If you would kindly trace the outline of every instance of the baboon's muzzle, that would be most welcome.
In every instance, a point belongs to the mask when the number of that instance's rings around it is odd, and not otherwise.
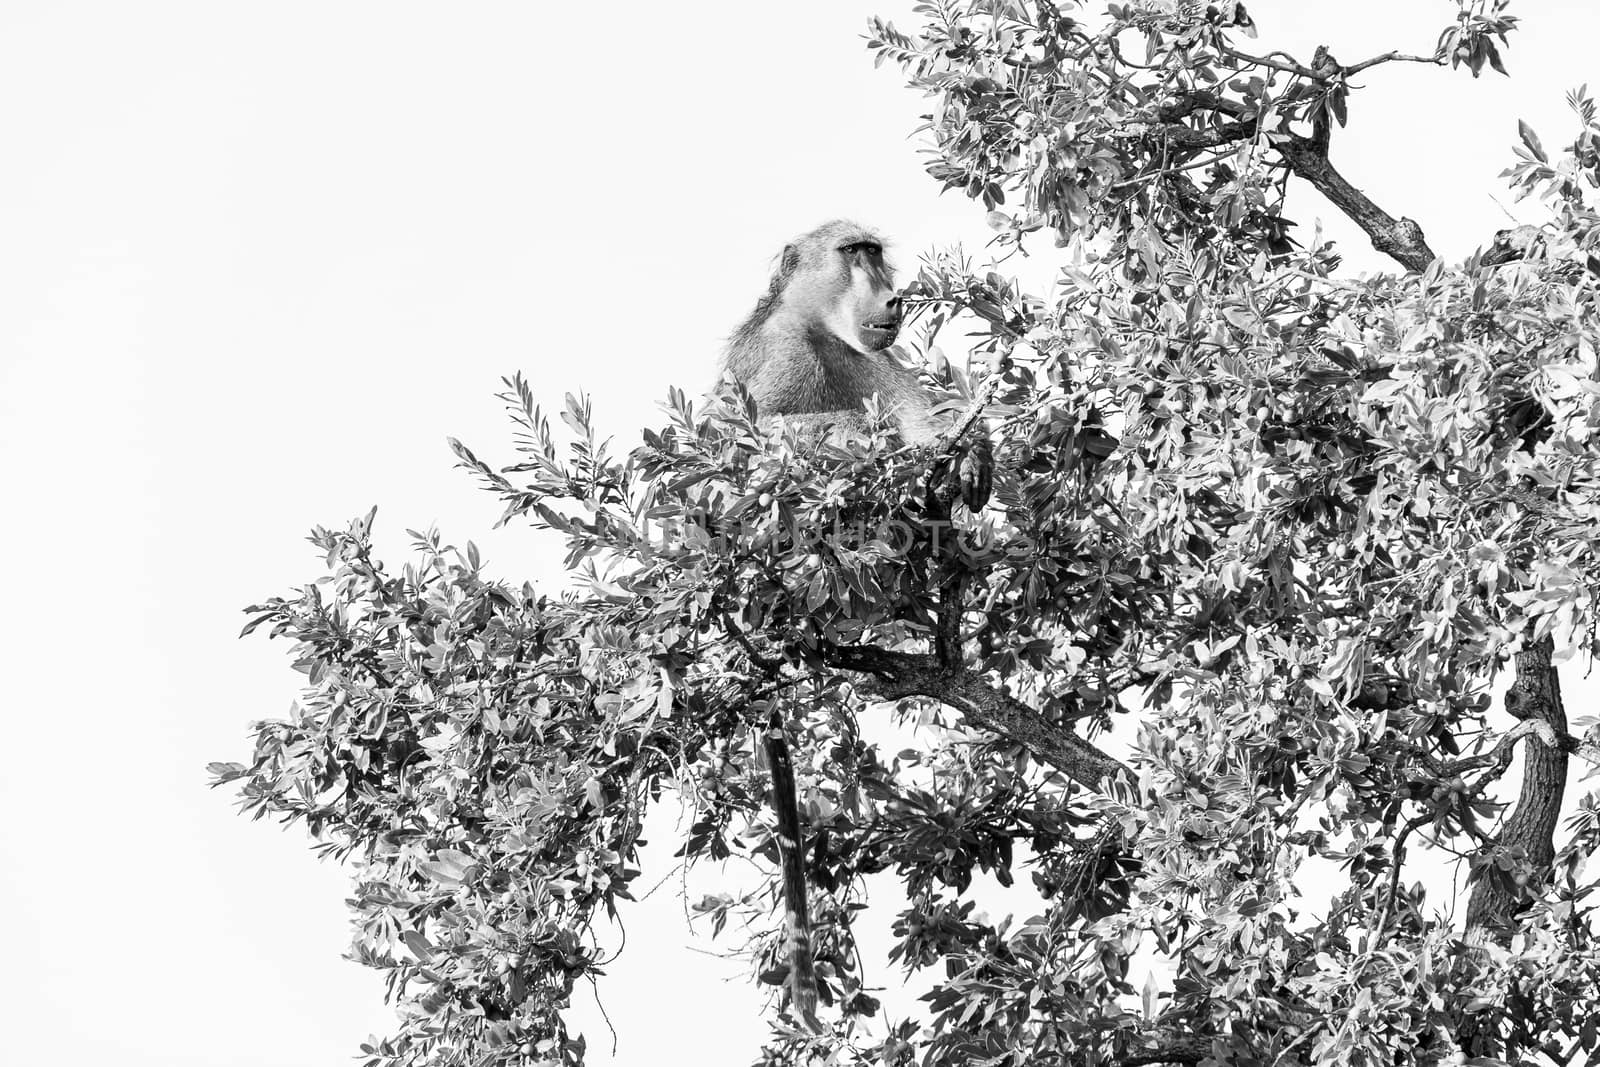
[[[882,312],[862,324],[863,332],[876,348],[882,348],[892,344],[897,336],[902,324],[903,316],[901,299],[897,296],[891,296],[885,303]]]

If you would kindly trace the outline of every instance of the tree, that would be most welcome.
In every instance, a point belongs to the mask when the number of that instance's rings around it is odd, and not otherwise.
[[[1600,809],[1590,792],[1558,834],[1570,758],[1600,759],[1595,734],[1565,719],[1555,663],[1596,651],[1600,294],[1600,119],[1582,89],[1570,97],[1579,132],[1554,154],[1525,126],[1509,182],[1547,213],[1457,266],[1436,259],[1419,224],[1379,207],[1334,166],[1360,72],[1393,62],[1497,70],[1514,21],[1503,0],[1465,0],[1431,52],[1359,60],[1250,53],[1244,5],[1160,0],[1114,5],[1098,23],[1047,0],[933,0],[914,36],[873,19],[869,46],[931,97],[932,178],[984,202],[1001,249],[1061,248],[1063,286],[1047,301],[953,254],[930,257],[912,287],[917,345],[954,405],[989,419],[1000,458],[994,505],[980,516],[950,515],[932,490],[949,450],[901,449],[890,433],[814,450],[763,433],[748,399],[729,389],[698,405],[674,392],[666,424],[623,455],[596,438],[587,403],[567,397],[558,434],[525,380],[506,383],[518,460],[498,468],[457,443],[459,461],[506,502],[505,516],[561,533],[573,589],[552,594],[487,579],[476,554],[417,534],[417,557],[395,573],[372,557],[371,517],[313,534],[329,573],[298,595],[252,607],[250,625],[289,639],[310,686],[291,720],[259,724],[252,761],[212,766],[252,813],[296,820],[355,869],[355,954],[385,974],[403,1016],[398,1034],[367,1049],[369,1065],[579,1063],[584,1045],[559,1019],[574,984],[599,968],[588,924],[627,909],[645,810],[672,794],[694,807],[685,861],[749,855],[771,873],[758,895],[709,897],[694,906],[712,925],[782,899],[761,737],[774,710],[794,747],[825,1035],[777,1017],[764,1060],[955,1064],[1308,1064],[1571,1063],[1600,1049],[1594,864]],[[1297,245],[1285,209],[1291,175],[1311,183],[1361,227],[1402,272],[1347,280],[1330,245]],[[864,922],[893,922],[894,962],[937,975],[926,1019],[875,1027],[853,932]],[[1009,885],[1022,866],[1048,903],[1039,915],[996,925],[977,918],[968,895],[976,871]],[[914,714],[955,742],[890,755],[864,735],[863,723]],[[958,315],[983,330],[970,374],[936,357],[933,340]],[[784,984],[780,906],[750,948],[760,981]],[[1416,872],[1441,857],[1465,860],[1465,916]],[[905,892],[898,915],[858,907],[863,879],[890,870]],[[1117,723],[1137,736],[1121,759],[1105,735]]]

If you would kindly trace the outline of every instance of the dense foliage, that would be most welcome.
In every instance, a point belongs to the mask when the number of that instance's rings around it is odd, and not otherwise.
[[[386,973],[403,1017],[399,1033],[368,1050],[371,1065],[573,1063],[584,1051],[558,1014],[598,961],[589,924],[628,906],[645,810],[670,796],[694,806],[687,860],[753,856],[773,874],[758,905],[774,904],[779,883],[758,731],[775,703],[792,725],[828,1035],[814,1038],[776,1017],[767,1060],[953,1064],[1390,1064],[1572,1062],[1600,1052],[1600,954],[1593,900],[1600,818],[1594,795],[1568,796],[1567,758],[1594,759],[1588,721],[1566,722],[1553,663],[1595,651],[1600,423],[1600,122],[1589,99],[1573,94],[1578,137],[1556,153],[1525,128],[1510,181],[1548,214],[1460,266],[1437,261],[1415,222],[1390,216],[1337,174],[1329,148],[1361,111],[1349,75],[1393,61],[1498,70],[1511,19],[1502,1],[1464,0],[1433,53],[1354,62],[1241,51],[1251,17],[1238,5],[1145,0],[1090,21],[1049,0],[926,3],[915,35],[875,20],[870,44],[930,95],[934,179],[982,200],[1003,245],[1061,247],[1061,284],[1048,301],[949,255],[930,259],[912,287],[922,352],[957,314],[986,328],[971,376],[935,357],[929,375],[958,408],[983,409],[1000,455],[995,501],[981,516],[945,513],[928,487],[940,457],[900,447],[890,433],[815,452],[764,434],[742,395],[670,399],[670,421],[624,453],[597,441],[586,404],[568,398],[555,431],[524,380],[507,383],[519,458],[502,469],[457,446],[458,457],[521,519],[564,534],[573,591],[542,592],[487,580],[476,556],[425,536],[398,572],[373,561],[368,519],[313,535],[329,573],[298,596],[254,607],[252,624],[289,639],[310,684],[293,719],[260,725],[251,762],[213,766],[255,812],[295,817],[355,870],[355,954]],[[1326,191],[1406,273],[1344,280],[1329,246],[1299,247],[1283,208],[1290,174]],[[885,1027],[862,979],[854,929],[892,923],[895,963],[934,975],[925,1018]],[[978,871],[1031,878],[1047,907],[999,925],[979,920],[968,897]],[[862,732],[897,708],[947,742],[891,754]],[[759,981],[782,985],[778,907],[751,948]],[[902,906],[859,909],[861,885],[883,871],[904,885]],[[715,929],[753,900],[729,893],[696,905]],[[1137,738],[1115,759],[1105,731]]]

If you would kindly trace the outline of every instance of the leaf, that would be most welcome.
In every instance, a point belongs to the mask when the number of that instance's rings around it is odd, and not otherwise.
[[[418,959],[424,963],[430,963],[436,950],[423,934],[415,930],[408,930],[401,935],[401,939]]]
[[[432,861],[420,863],[418,867],[432,879],[446,885],[458,885],[464,882],[466,874],[476,864],[472,857],[458,850],[443,847],[436,852]]]
[[[214,762],[207,764],[206,771],[218,780],[213,784],[221,784],[239,778],[247,772],[247,768],[243,764],[235,763]]]
[[[1509,77],[1509,73],[1504,65],[1499,51],[1492,41],[1485,41],[1485,48],[1489,64],[1496,72]]]
[[[564,408],[560,415],[561,419],[576,433],[586,438],[589,433],[589,414],[586,402],[574,394],[566,393],[564,399]]]
[[[418,864],[418,869],[432,880],[443,885],[455,887],[462,884],[462,879],[456,871],[448,865],[432,862],[423,862]]]
[[[1548,158],[1536,133],[1526,121],[1519,119],[1518,124],[1519,134],[1523,143],[1534,157],[1541,162],[1548,162]]]

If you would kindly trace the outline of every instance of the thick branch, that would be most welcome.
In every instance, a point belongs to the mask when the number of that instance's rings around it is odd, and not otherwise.
[[[1516,807],[1504,822],[1497,842],[1501,848],[1522,847],[1535,871],[1542,875],[1549,869],[1554,857],[1553,839],[1566,780],[1568,755],[1559,738],[1566,735],[1566,719],[1556,670],[1551,664],[1552,643],[1547,636],[1516,656],[1517,677],[1506,696],[1507,711],[1524,721],[1517,729],[1525,727],[1547,739],[1547,744],[1525,746],[1523,779]],[[1474,886],[1466,917],[1469,936],[1483,931],[1502,944],[1508,941],[1513,928],[1512,920],[1525,895],[1487,870]]]
[[[1213,111],[1227,114],[1237,118],[1244,118],[1249,110],[1241,103],[1225,99],[1217,94],[1206,90],[1188,90],[1174,96],[1157,108],[1156,115],[1161,122],[1168,123],[1187,117],[1197,110]]]
[[[1196,128],[1180,124],[1159,126],[1155,132],[1158,136],[1172,146],[1185,151],[1208,149],[1252,139],[1257,133],[1257,122],[1253,120],[1241,120],[1220,123],[1212,127]]]
[[[809,902],[804,863],[804,842],[798,811],[795,777],[780,703],[774,701],[763,739],[772,784],[771,801],[777,824],[777,840],[781,871],[786,923],[786,956],[790,966],[788,981],[792,1007],[801,1024],[812,1033],[819,1034],[824,1030],[816,1015],[817,984],[810,938]]]
[[[945,526],[953,537],[958,536],[950,512],[958,497],[966,498],[969,507],[981,508],[989,496],[988,478],[992,458],[989,453],[988,430],[981,415],[999,387],[1000,374],[992,374],[964,413],[942,436],[925,478],[934,489],[929,495],[929,518]],[[954,665],[961,663],[961,631],[968,575],[953,546],[939,563],[939,599],[935,637],[935,650],[941,664]],[[964,450],[980,452],[985,466],[982,492],[969,495],[966,479],[966,459],[959,456]],[[964,439],[976,429],[975,440],[971,446],[964,445]]]
[[[1435,257],[1419,225],[1409,218],[1395,219],[1345,179],[1329,161],[1325,148],[1313,139],[1297,135],[1289,135],[1278,146],[1292,173],[1308,182],[1368,234],[1374,247],[1412,271],[1423,272]]]
[[[1557,671],[1551,662],[1553,643],[1547,636],[1516,654],[1516,678],[1506,696],[1507,711],[1527,724],[1538,722],[1549,730],[1535,729],[1548,743],[1526,746],[1523,778],[1516,806],[1503,825],[1496,843],[1500,850],[1521,849],[1535,876],[1525,888],[1490,863],[1478,871],[1466,912],[1466,933],[1469,943],[1490,940],[1502,946],[1509,944],[1515,930],[1515,916],[1527,900],[1530,888],[1537,889],[1548,875],[1554,856],[1553,840],[1565,787],[1567,767],[1566,746],[1548,742],[1566,736],[1566,720]],[[1499,1019],[1488,1012],[1462,1017],[1457,1030],[1457,1039],[1469,1055],[1490,1056],[1500,1052]]]
[[[1546,746],[1568,754],[1575,754],[1595,765],[1600,767],[1600,745],[1583,737],[1557,730],[1547,720],[1530,718],[1519,723],[1498,738],[1492,748],[1477,755],[1451,760],[1440,760],[1419,746],[1408,742],[1400,746],[1436,780],[1444,780],[1476,770],[1490,768],[1490,772],[1477,781],[1484,783],[1497,779],[1509,768],[1516,747],[1522,739],[1533,736]]]
[[[1050,721],[1035,709],[992,687],[977,673],[962,667],[942,665],[936,657],[864,647],[845,647],[829,650],[824,657],[833,666],[874,676],[871,694],[889,700],[915,696],[929,697],[961,711],[969,723],[1023,745],[1041,761],[1059,769],[1078,784],[1097,790],[1119,773],[1133,777],[1127,767],[1062,725]]]
[[[1311,184],[1370,237],[1374,247],[1410,270],[1422,272],[1435,257],[1419,225],[1409,218],[1395,219],[1342,176],[1328,158],[1326,139],[1292,134],[1274,134],[1272,139],[1292,173]],[[1178,150],[1193,151],[1216,148],[1256,137],[1259,123],[1252,119],[1238,119],[1199,129],[1175,122],[1159,125],[1150,133]],[[1214,93],[1188,93],[1162,106],[1156,114],[1164,120],[1183,118],[1197,110],[1228,111]]]
[[[966,575],[959,561],[947,558],[940,566],[941,573],[934,645],[938,663],[949,666],[960,665],[962,658],[961,628],[965,605]]]
[[[1162,1064],[1196,1064],[1207,1058],[1212,1050],[1213,1043],[1209,1038],[1183,1037],[1161,1046],[1143,1049],[1128,1053],[1113,1060],[1120,1067],[1151,1067]]]

